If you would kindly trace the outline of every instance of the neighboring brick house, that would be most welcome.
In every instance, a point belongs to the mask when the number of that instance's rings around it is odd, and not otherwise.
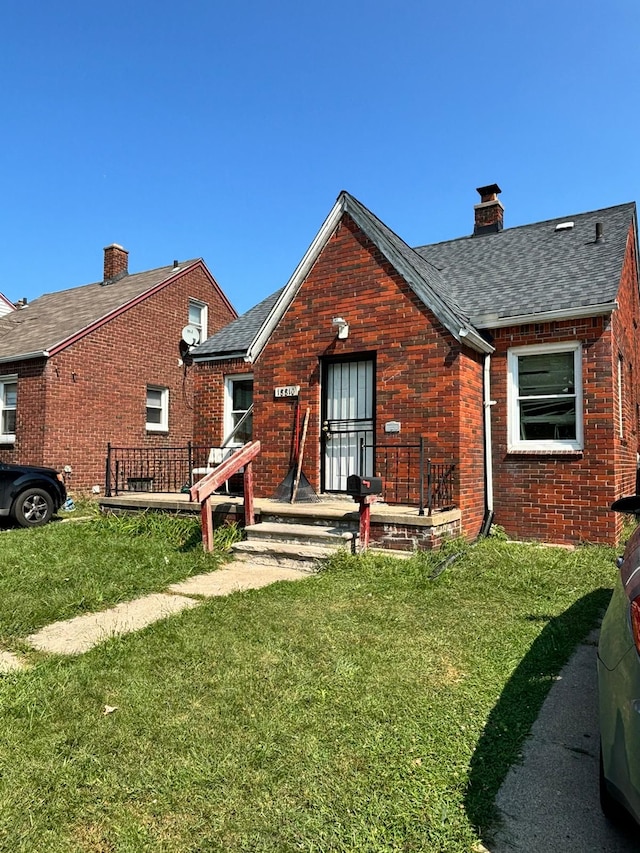
[[[71,468],[70,488],[86,489],[104,484],[107,442],[122,446],[148,447],[185,444],[193,438],[193,404],[191,380],[180,359],[181,330],[187,324],[198,326],[203,339],[235,318],[236,313],[200,258],[134,274],[128,274],[128,252],[115,244],[104,249],[104,276],[101,282],[49,294],[0,317],[0,461]]]
[[[254,468],[258,496],[271,496],[290,465],[292,402],[274,389],[299,385],[299,406],[311,412],[304,471],[317,492],[344,492],[348,473],[383,474],[387,502],[418,501],[415,475],[402,484],[389,462],[400,445],[416,445],[422,436],[430,459],[455,464],[453,501],[461,512],[461,531],[472,539],[493,519],[513,537],[558,542],[615,542],[622,520],[608,509],[612,501],[635,490],[638,437],[638,325],[640,321],[635,204],[631,203],[505,230],[498,185],[480,187],[473,236],[412,249],[348,193],[343,192],[286,286],[195,348],[196,442],[220,444],[253,400],[253,437],[262,440],[262,452]]]

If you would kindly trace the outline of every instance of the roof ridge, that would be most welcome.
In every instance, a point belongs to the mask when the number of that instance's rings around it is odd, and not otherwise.
[[[625,208],[635,208],[636,203],[632,201],[583,212],[563,215],[528,223],[506,227],[494,234],[486,234],[479,237],[475,236],[471,233],[452,238],[431,243],[426,243],[413,247],[415,252],[422,248],[438,246],[470,239],[476,240],[503,234],[508,234],[522,229],[542,226],[556,222],[569,221],[580,217],[591,216],[601,213],[607,213],[613,210],[621,210]]]
[[[204,259],[200,257],[181,262],[176,268],[171,264],[164,265],[157,267],[128,273],[117,278],[109,280],[108,286],[113,286],[123,281],[130,282],[134,277],[156,273],[162,270],[174,270],[183,272],[185,268]],[[59,295],[72,293],[81,289],[96,286],[105,286],[103,280],[98,280],[67,288],[63,288],[59,290],[54,290],[42,293],[24,306],[26,308],[46,296]]]

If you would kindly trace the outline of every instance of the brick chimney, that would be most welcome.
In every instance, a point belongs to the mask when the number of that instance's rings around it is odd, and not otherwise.
[[[110,284],[127,275],[128,275],[128,251],[121,246],[114,243],[104,248],[104,277],[103,284]]]
[[[474,207],[475,217],[474,236],[477,236],[490,233],[497,233],[503,229],[503,223],[504,209],[497,197],[501,192],[500,187],[496,184],[485,186],[476,189],[480,196],[482,201]]]

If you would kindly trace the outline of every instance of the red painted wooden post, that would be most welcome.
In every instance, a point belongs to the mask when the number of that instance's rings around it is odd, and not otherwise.
[[[244,505],[245,527],[253,525],[255,521],[254,512],[253,477],[252,461],[245,465],[243,474],[244,494]]]
[[[207,552],[213,551],[214,545],[214,540],[213,519],[211,498],[206,498],[201,505],[201,518],[202,534],[203,550]]]
[[[370,532],[371,504],[377,500],[377,495],[369,495],[359,498],[359,551],[363,551],[369,548]]]

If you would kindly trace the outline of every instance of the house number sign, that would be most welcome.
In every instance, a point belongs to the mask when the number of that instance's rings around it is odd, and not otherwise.
[[[298,397],[300,390],[300,386],[296,385],[291,385],[289,386],[281,386],[275,387],[274,392],[274,396],[277,398],[283,398]]]

